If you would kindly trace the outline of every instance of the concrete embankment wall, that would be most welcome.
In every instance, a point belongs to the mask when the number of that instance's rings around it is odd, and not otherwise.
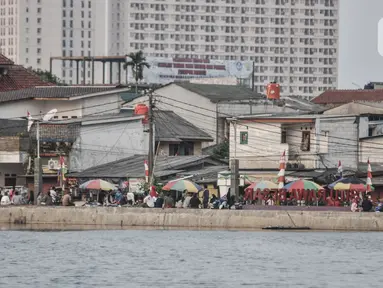
[[[163,209],[119,208],[108,208],[104,207],[96,208],[74,207],[2,207],[0,211],[0,224],[22,225],[27,224],[80,225],[133,227],[138,226],[163,227],[182,227],[194,229],[260,229],[267,226],[306,226],[316,230],[383,231],[383,213],[357,213],[328,211],[330,212],[292,211],[221,210]]]

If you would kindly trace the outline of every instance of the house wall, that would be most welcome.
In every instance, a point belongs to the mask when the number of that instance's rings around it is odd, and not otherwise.
[[[0,112],[1,118],[5,118],[26,117],[28,111],[34,117],[40,114],[44,115],[52,109],[57,109],[58,111],[56,115],[60,118],[64,116],[70,118],[74,116],[79,118],[88,115],[97,115],[114,113],[118,113],[121,105],[119,94],[110,94],[112,95],[99,96],[70,101],[64,100],[29,100],[1,103],[0,104]]]
[[[343,167],[352,168],[357,168],[358,158],[357,160],[358,140],[358,130],[357,117],[344,117],[342,118],[322,118],[320,124],[322,134],[327,131],[328,137],[322,142],[328,141],[328,153],[324,153],[322,156],[323,162],[319,162],[321,167],[326,167],[333,168],[337,167],[339,161],[341,161]],[[327,143],[323,143],[324,146]]]
[[[360,149],[359,162],[366,163],[367,163],[368,159],[373,163],[383,163],[383,154],[381,153],[383,146],[383,137],[376,137],[378,138],[363,139],[360,143]]]
[[[234,127],[232,123],[230,126],[230,158],[238,157],[239,161],[239,165],[240,169],[278,169],[281,155],[285,150],[287,162],[302,164],[307,168],[315,168],[315,154],[316,149],[315,142],[315,124],[284,125],[280,123],[266,123],[244,122],[238,122],[237,126],[236,149],[235,154],[234,135]],[[301,151],[302,131],[310,131],[310,151]],[[240,144],[240,132],[248,132],[248,144]],[[281,136],[282,126],[287,132],[286,143],[281,143]]]
[[[5,182],[6,174],[11,175],[13,174],[17,176],[20,176],[25,174],[24,169],[22,164],[16,163],[10,163],[4,164],[6,163],[1,163],[0,166],[0,187],[4,187],[5,186]],[[25,178],[16,178],[16,185],[24,185],[25,183]]]
[[[148,141],[149,137],[148,133],[144,133],[144,126],[140,120],[132,120],[132,121],[113,123],[82,126],[80,130],[80,136],[74,144],[70,156],[70,163],[71,171],[81,171],[94,166],[104,164],[137,154],[147,154]]]
[[[120,108],[122,103],[121,98],[119,94],[110,94],[112,95],[108,95],[83,99],[82,104],[82,110],[83,116],[92,115],[110,114],[119,113]]]

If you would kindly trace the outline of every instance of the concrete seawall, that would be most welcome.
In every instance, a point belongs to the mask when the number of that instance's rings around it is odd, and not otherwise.
[[[5,207],[0,209],[0,224],[21,225],[42,224],[65,225],[69,226],[73,225],[80,226],[88,225],[93,226],[110,226],[133,227],[137,226],[160,227],[182,227],[194,229],[260,229],[267,226],[306,226],[316,230],[375,231],[383,231],[383,213],[360,213],[325,211],[316,212],[306,211],[293,211],[219,210],[166,209],[116,208],[110,208],[102,207],[98,208],[68,207]]]

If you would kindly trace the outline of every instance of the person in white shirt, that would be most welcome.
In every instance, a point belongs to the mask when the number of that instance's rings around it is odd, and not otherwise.
[[[129,205],[134,205],[135,203],[135,198],[134,193],[130,192],[128,192],[126,198],[127,196],[127,201]]]
[[[270,197],[266,202],[267,205],[269,206],[273,206],[274,204],[274,200]]]
[[[185,201],[184,199],[183,205],[182,207],[186,209],[187,208],[189,208],[190,204],[190,202],[191,198],[192,198],[190,194],[186,191],[185,196],[186,194]]]
[[[149,195],[147,195],[144,199],[143,201],[144,205],[145,206],[149,208],[154,208],[154,199]]]
[[[57,194],[55,190],[55,188],[53,185],[50,190],[50,195],[52,199],[52,203],[54,203],[56,200]]]
[[[7,206],[11,204],[11,201],[8,195],[8,193],[5,193],[5,194],[1,199],[0,205],[3,206]]]

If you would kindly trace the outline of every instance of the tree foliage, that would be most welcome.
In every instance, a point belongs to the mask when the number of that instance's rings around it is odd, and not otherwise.
[[[212,156],[219,159],[227,159],[230,157],[229,152],[229,142],[230,141],[226,140],[225,141],[217,145],[213,151],[213,152]]]
[[[143,79],[143,72],[145,68],[150,68],[150,66],[148,62],[146,62],[146,58],[144,55],[142,50],[141,50],[137,52],[133,52],[127,55],[131,60],[127,62],[123,65],[124,70],[128,69],[128,67],[131,67],[133,75],[135,79],[136,83],[138,83],[138,81]]]
[[[29,67],[28,70],[39,76],[42,81],[49,82],[58,85],[65,85],[61,80],[60,78],[46,70],[36,69],[31,68],[33,67]]]

